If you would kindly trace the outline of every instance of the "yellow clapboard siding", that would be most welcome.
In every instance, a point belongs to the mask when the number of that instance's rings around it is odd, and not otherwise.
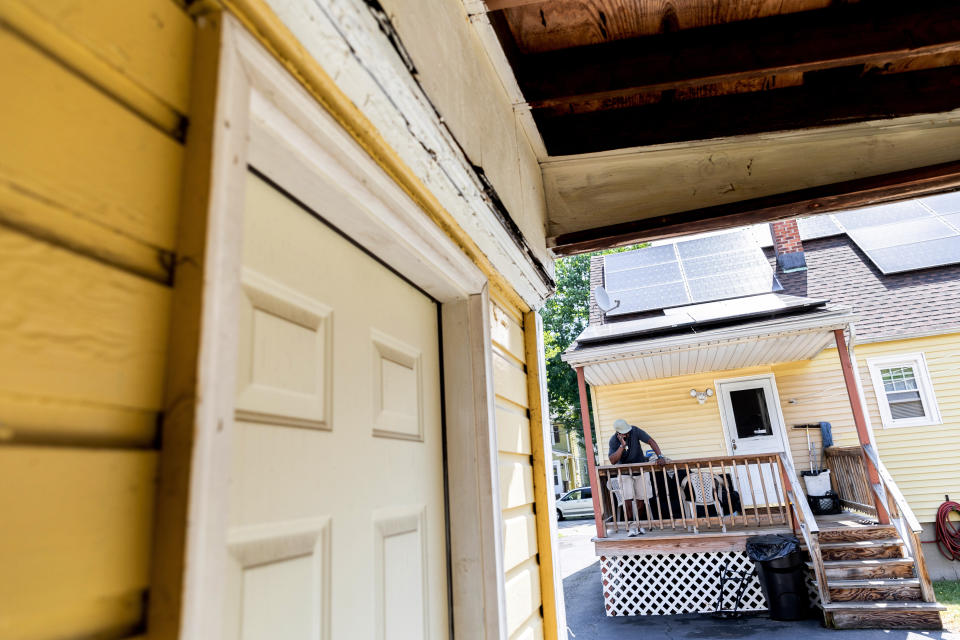
[[[534,502],[532,469],[527,456],[500,453],[499,458],[499,470],[501,501],[501,509],[507,510]]]
[[[52,202],[25,193],[12,184],[0,181],[0,221],[11,228],[39,238],[47,238],[83,255],[87,255],[161,282],[169,281],[173,253],[143,243],[116,230],[104,226],[93,220],[84,218]]]
[[[143,616],[143,595],[148,583],[156,461],[155,452],[107,450],[83,450],[8,446],[0,448],[0,511],[3,515],[3,525],[0,529],[0,637],[15,639],[78,637],[117,637],[135,631]]]
[[[507,512],[503,514],[504,570],[508,571],[522,562],[535,556],[537,552],[536,522],[531,504]]]
[[[511,635],[537,611],[541,603],[540,593],[539,570],[535,561],[531,559],[514,568],[506,573],[505,583],[507,630]]]
[[[509,404],[497,403],[495,417],[496,421],[498,449],[502,452],[529,455],[531,451],[530,436],[530,421],[520,408]]]
[[[74,40],[116,69],[183,114],[187,114],[189,109],[190,73],[193,52],[194,24],[184,10],[168,0],[139,0],[133,3],[126,0],[45,0],[39,1],[7,0],[28,8],[53,25],[67,38]]]
[[[173,249],[178,214],[183,150],[181,145],[5,29],[0,29],[0,56],[4,86],[17,88],[6,92],[0,104],[0,118],[5,124],[0,130],[0,180],[10,188],[147,245],[166,250]],[[70,245],[75,228],[48,225],[46,231]]]
[[[544,636],[544,624],[542,619],[538,616],[531,616],[527,621],[512,633],[509,636],[510,640],[541,640]]]
[[[21,442],[69,445],[96,445],[125,446],[141,448],[152,446],[156,439],[157,431],[157,411],[86,403],[55,398],[16,394],[0,390],[0,411],[3,417],[0,427],[0,442]]]
[[[960,334],[951,334],[926,338],[858,345],[856,352],[864,394],[881,457],[889,469],[921,522],[931,522],[945,493],[960,495],[960,474],[956,474],[954,461],[960,456],[960,404],[953,399],[960,397]],[[805,432],[791,427],[796,424],[831,422],[834,443],[839,446],[854,446],[858,441],[836,349],[826,349],[812,360],[617,385],[594,387],[601,462],[606,462],[606,443],[613,433],[612,422],[619,416],[649,431],[671,458],[726,455],[726,443],[715,396],[702,406],[688,396],[689,389],[715,388],[715,380],[773,372],[775,377],[794,464],[799,471],[809,468],[809,456]],[[924,352],[944,424],[921,427],[883,428],[866,361],[869,357]],[[810,440],[817,447],[821,442],[819,429],[810,429]]]
[[[525,362],[524,339],[523,330],[521,324],[501,306],[491,304],[491,338],[495,345],[499,346],[521,363]]]
[[[6,285],[0,303],[0,390],[8,397],[14,395],[134,409],[159,410],[161,406],[171,292],[165,287],[34,239],[0,228],[0,281]]]
[[[528,401],[527,381],[525,372],[516,364],[495,349],[492,355],[494,386],[496,395],[506,399],[515,404],[525,408],[529,406]]]

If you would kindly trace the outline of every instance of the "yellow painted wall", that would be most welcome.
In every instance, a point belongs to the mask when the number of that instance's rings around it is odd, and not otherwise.
[[[0,5],[0,70],[5,97],[0,102],[0,277],[0,484],[0,639],[84,637],[120,638],[141,629],[149,582],[157,456],[157,426],[162,408],[171,297],[169,265],[177,228],[183,155],[182,124],[187,114],[194,25],[181,6],[170,0],[7,0]]]
[[[537,558],[538,549],[537,524],[534,509],[535,498],[531,438],[531,423],[528,412],[530,405],[527,383],[523,317],[508,305],[494,303],[492,307],[491,329],[494,387],[496,398],[496,421],[504,558],[507,630],[510,638],[536,639],[544,637],[543,620],[540,614],[541,597],[540,570]]]
[[[955,470],[960,454],[960,334],[862,345],[855,348],[862,383],[881,456],[921,522],[932,521],[945,492],[960,497],[960,474]],[[728,455],[716,395],[702,405],[688,395],[690,389],[716,388],[715,381],[719,379],[774,373],[795,466],[798,472],[810,466],[805,432],[791,425],[826,421],[831,423],[834,443],[840,446],[856,445],[858,441],[836,349],[827,349],[812,360],[662,379],[658,380],[592,388],[601,464],[607,464],[607,442],[613,434],[613,420],[622,418],[648,431],[668,457],[676,459],[704,456]],[[925,352],[943,421],[942,426],[883,429],[866,362],[869,356]],[[811,441],[820,446],[819,430],[810,430]]]

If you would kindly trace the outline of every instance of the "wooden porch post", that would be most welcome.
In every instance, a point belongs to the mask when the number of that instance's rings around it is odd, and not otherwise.
[[[865,418],[852,364],[847,350],[843,329],[835,329],[834,334],[840,360],[842,371],[858,437],[861,446],[871,444]],[[874,493],[873,497],[877,512],[878,521],[882,524],[889,524],[889,515],[881,499]],[[878,472],[864,452],[862,456],[872,487],[880,483]]]
[[[576,368],[579,393],[581,417],[584,436],[584,443],[587,456],[588,478],[591,489],[593,507],[598,537],[606,537],[606,533],[601,510],[599,479],[597,475],[595,455],[593,449],[593,441],[588,406],[584,370],[582,366]]]

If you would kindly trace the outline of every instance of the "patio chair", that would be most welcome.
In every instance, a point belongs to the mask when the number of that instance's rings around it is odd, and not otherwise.
[[[687,516],[694,521],[694,531],[697,532],[697,522],[698,508],[702,508],[705,516],[710,518],[710,507],[713,507],[720,520],[723,532],[727,532],[722,504],[719,498],[720,494],[720,479],[708,470],[694,469],[681,481],[680,488]]]

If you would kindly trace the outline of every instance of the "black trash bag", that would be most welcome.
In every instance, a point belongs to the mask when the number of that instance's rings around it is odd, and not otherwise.
[[[755,535],[746,540],[746,553],[754,562],[769,561],[785,557],[794,552],[799,552],[799,541],[795,536],[782,534]]]

